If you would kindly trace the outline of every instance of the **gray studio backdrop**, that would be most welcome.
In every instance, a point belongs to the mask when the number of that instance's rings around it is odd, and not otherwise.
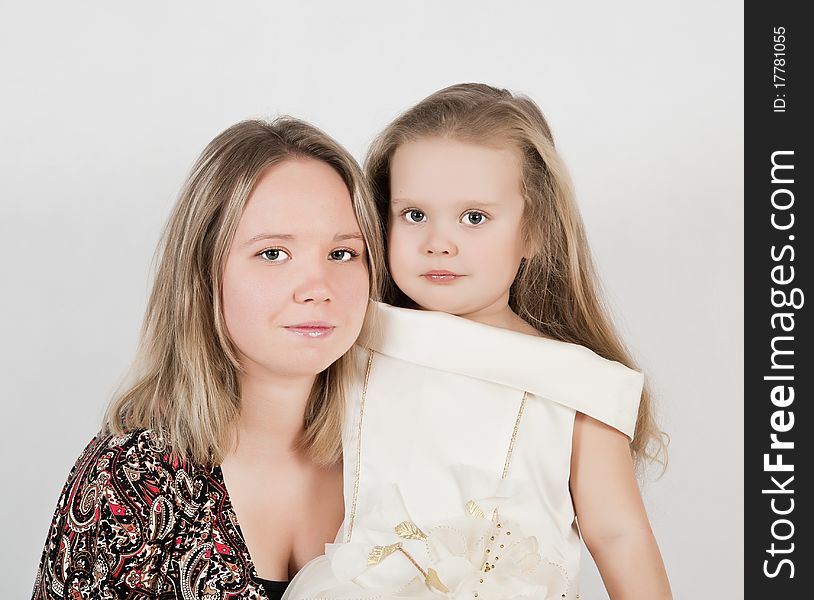
[[[593,1],[589,2],[361,2],[138,2],[0,2],[0,290],[0,362],[3,384],[2,482],[3,598],[28,596],[59,489],[76,457],[97,430],[104,407],[133,355],[146,298],[153,249],[179,186],[197,154],[222,129],[243,118],[291,113],[325,128],[362,160],[369,141],[392,117],[437,88],[459,81],[486,81],[530,94],[543,108],[574,179],[593,252],[620,327],[654,390],[662,426],[672,437],[669,469],[661,479],[648,478],[642,490],[677,598],[742,598],[742,156],[743,152],[742,7],[738,2]],[[584,598],[607,598],[595,569],[586,553],[582,585]]]

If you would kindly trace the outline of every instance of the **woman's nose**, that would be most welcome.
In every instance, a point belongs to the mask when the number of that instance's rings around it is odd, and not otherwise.
[[[294,296],[295,301],[301,303],[318,303],[329,302],[332,296],[327,274],[324,268],[315,267],[310,269],[308,273],[304,274],[304,278],[295,289]]]

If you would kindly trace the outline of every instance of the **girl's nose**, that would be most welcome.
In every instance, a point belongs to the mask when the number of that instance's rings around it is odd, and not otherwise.
[[[457,246],[451,238],[451,236],[446,235],[442,232],[432,232],[424,244],[423,252],[429,256],[455,256],[458,252]]]

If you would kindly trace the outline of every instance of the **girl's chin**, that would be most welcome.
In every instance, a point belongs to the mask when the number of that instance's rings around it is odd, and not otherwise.
[[[442,312],[457,316],[464,316],[478,311],[478,307],[471,307],[463,302],[445,301],[441,301],[428,299],[424,302],[416,302],[416,308],[422,310]]]

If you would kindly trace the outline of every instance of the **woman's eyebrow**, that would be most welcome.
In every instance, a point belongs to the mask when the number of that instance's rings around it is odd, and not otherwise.
[[[275,233],[262,233],[254,236],[242,244],[244,246],[248,246],[259,241],[275,239],[284,240],[293,240],[296,236],[291,234]],[[364,241],[362,234],[358,232],[352,232],[354,233],[336,234],[332,240],[334,241],[357,240]]]
[[[357,232],[353,232],[355,233],[340,234],[334,235],[334,241],[341,241],[354,239],[357,240],[364,241],[362,234]]]
[[[288,240],[292,240],[295,236],[290,234],[274,233],[262,233],[254,236],[242,244],[243,246],[247,246],[252,244],[258,241],[265,240],[275,239]]]

